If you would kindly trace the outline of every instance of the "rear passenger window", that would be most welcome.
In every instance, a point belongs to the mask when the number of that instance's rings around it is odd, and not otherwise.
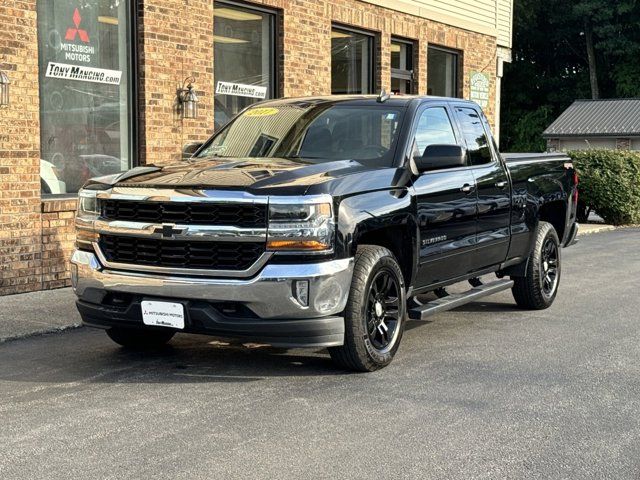
[[[446,109],[442,107],[427,108],[421,115],[419,120],[415,139],[418,151],[413,153],[419,155],[423,155],[426,148],[431,145],[453,145],[457,144],[452,125],[448,115]]]
[[[486,133],[479,113],[475,110],[471,108],[456,107],[456,114],[461,126],[464,139],[467,147],[468,163],[471,165],[480,165],[492,162],[492,158],[489,140]]]

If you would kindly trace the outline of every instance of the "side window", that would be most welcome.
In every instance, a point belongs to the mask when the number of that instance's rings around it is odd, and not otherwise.
[[[492,155],[488,137],[483,126],[482,118],[476,110],[471,108],[456,107],[456,114],[460,124],[468,153],[468,163],[471,165],[480,165],[492,162]]]
[[[415,139],[418,151],[413,153],[417,155],[422,155],[428,146],[438,144],[446,144],[451,145],[457,143],[453,128],[445,107],[434,107],[428,108],[421,114],[418,124]]]

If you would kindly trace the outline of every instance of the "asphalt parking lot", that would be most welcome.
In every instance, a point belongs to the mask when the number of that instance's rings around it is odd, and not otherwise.
[[[549,311],[520,312],[507,292],[438,316],[433,323],[411,323],[394,364],[374,374],[350,374],[334,369],[326,352],[224,344],[209,337],[177,336],[166,352],[136,355],[117,348],[102,332],[82,329],[12,341],[0,345],[0,479],[166,478],[170,479],[261,478],[591,478],[640,479],[640,229],[627,229],[585,236],[577,246],[564,251],[564,269],[559,299]]]

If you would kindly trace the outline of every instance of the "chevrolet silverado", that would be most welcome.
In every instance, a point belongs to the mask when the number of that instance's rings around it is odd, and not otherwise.
[[[545,309],[554,302],[561,278],[561,249],[576,242],[577,175],[569,158],[560,154],[500,155],[484,113],[475,103],[458,99],[383,95],[377,96],[340,96],[272,100],[246,108],[185,161],[168,166],[145,165],[123,173],[90,180],[80,192],[77,219],[77,248],[72,257],[72,281],[82,319],[87,325],[104,329],[113,341],[130,348],[162,346],[179,331],[250,340],[286,347],[326,347],[338,366],[355,371],[372,371],[390,364],[399,347],[406,321],[428,319],[435,313],[511,288],[516,303],[523,309]],[[468,291],[451,295],[445,287],[468,281]],[[492,282],[480,279],[494,273]]]

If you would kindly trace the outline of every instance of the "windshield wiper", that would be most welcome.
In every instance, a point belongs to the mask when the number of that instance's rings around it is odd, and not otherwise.
[[[282,158],[289,159],[299,159],[306,160],[304,159],[311,160],[317,160],[321,159],[325,160],[329,160],[329,159],[325,157],[315,156],[302,155],[296,154],[297,155],[292,155]]]

